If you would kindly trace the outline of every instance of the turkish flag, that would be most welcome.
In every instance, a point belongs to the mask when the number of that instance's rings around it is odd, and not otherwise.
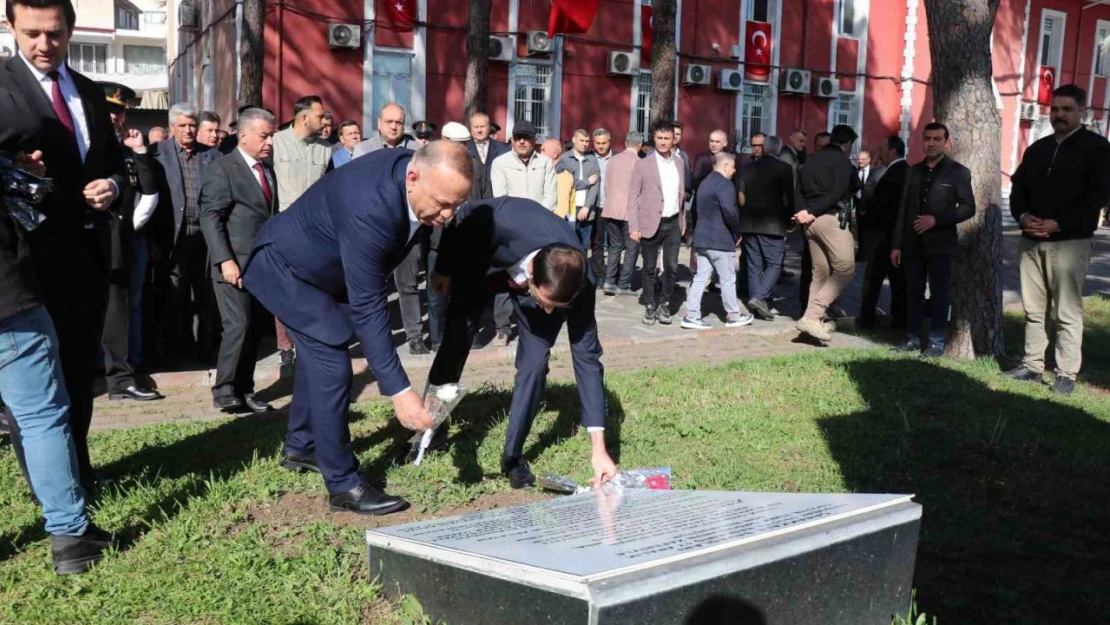
[[[651,53],[653,37],[653,10],[651,6],[641,6],[641,68],[651,68]]]
[[[768,82],[770,77],[770,69],[772,49],[772,25],[768,23],[750,21],[746,22],[746,33],[747,39],[745,47],[745,79],[757,82]]]
[[[1055,88],[1056,80],[1056,68],[1045,66],[1039,66],[1039,83],[1038,104],[1046,106],[1050,106],[1053,92]]]
[[[387,28],[399,32],[411,32],[417,21],[417,8],[418,0],[380,0],[379,4],[383,7],[381,22],[387,24]]]
[[[553,37],[561,33],[571,33],[580,34],[588,32],[602,0],[552,0],[552,5],[550,10],[548,36]]]

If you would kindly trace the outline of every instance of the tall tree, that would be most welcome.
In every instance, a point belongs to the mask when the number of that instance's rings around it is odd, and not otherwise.
[[[488,52],[491,18],[491,0],[469,0],[469,22],[467,44],[467,53],[468,57],[464,93],[464,116],[468,121],[470,115],[477,111],[488,112]]]
[[[242,37],[239,50],[241,71],[238,99],[239,106],[262,106],[262,93],[264,54],[264,38],[265,0],[243,0],[242,11]]]
[[[961,358],[1003,354],[1002,317],[1002,229],[1001,206],[1001,121],[992,87],[991,36],[1000,0],[925,0],[932,67],[932,88],[935,118],[948,126],[953,138],[953,157],[971,170],[976,207],[975,217],[960,225],[960,245],[953,271],[952,292],[952,313],[946,350],[948,355]]]
[[[654,125],[658,120],[672,120],[675,100],[675,84],[677,65],[676,32],[677,10],[677,0],[653,0],[652,45],[651,53],[652,87],[650,100],[651,124]]]

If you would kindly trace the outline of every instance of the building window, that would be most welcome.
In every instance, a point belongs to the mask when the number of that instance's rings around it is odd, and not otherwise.
[[[69,53],[68,62],[70,66],[82,73],[91,74],[107,74],[107,44],[90,44],[74,43],[69,45]]]
[[[758,132],[773,133],[771,126],[771,116],[774,105],[774,99],[772,90],[768,85],[749,82],[745,82],[743,87],[741,119],[741,127],[735,144],[743,151],[748,151],[752,135]]]
[[[120,30],[139,30],[139,12],[132,7],[122,4],[116,3],[116,28]]]
[[[132,74],[160,74],[166,71],[166,54],[163,48],[152,46],[123,45],[123,50],[126,72]]]
[[[857,15],[856,4],[856,0],[837,0],[838,34],[845,37],[858,37],[856,19]]]
[[[830,117],[831,125],[846,125],[852,127],[858,135],[861,132],[857,126],[859,117],[859,96],[854,93],[840,93],[837,98],[832,103],[830,110]]]
[[[167,20],[167,15],[165,11],[144,11],[142,14],[142,19],[143,23],[161,25],[165,24]]]
[[[1059,69],[1061,62],[1063,40],[1065,32],[1065,16],[1061,13],[1046,10],[1042,20],[1041,36],[1040,65]]]
[[[1095,42],[1095,75],[1102,77],[1107,77],[1110,70],[1110,58],[1107,57],[1110,55],[1110,27],[1104,26],[1098,29]]]
[[[771,0],[748,0],[746,7],[746,20],[750,21],[767,22],[771,22]]]
[[[406,111],[410,111],[410,98],[412,78],[412,54],[394,53],[376,51],[373,56],[373,111],[380,111],[383,106],[390,103],[399,104]]]
[[[538,139],[549,137],[552,131],[550,127],[552,117],[550,107],[552,83],[554,69],[552,65],[542,64],[518,63],[512,66],[512,78],[515,89],[513,97],[513,119],[528,121],[536,127]]]
[[[633,116],[633,131],[645,134],[646,140],[651,140],[646,135],[650,129],[650,104],[652,85],[652,74],[649,72],[641,72],[637,78],[636,83],[636,105]]]

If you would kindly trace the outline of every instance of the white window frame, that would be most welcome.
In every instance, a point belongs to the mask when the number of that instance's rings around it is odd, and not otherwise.
[[[507,113],[510,118],[514,120],[529,121],[537,127],[537,142],[550,137],[559,138],[558,128],[554,126],[556,122],[555,110],[555,91],[556,69],[555,64],[550,61],[527,60],[520,59],[510,65],[511,82],[514,91],[508,94]],[[548,84],[544,87],[531,86],[532,89],[540,88],[546,91],[541,98],[525,98],[525,102],[530,102],[530,107],[534,107],[537,103],[542,104],[543,124],[538,124],[535,119],[531,119],[531,110],[526,114],[517,112],[517,93],[522,87],[519,82],[522,77],[524,67],[546,68],[548,72],[547,80]]]
[[[404,103],[404,107],[406,114],[406,127],[405,132],[409,132],[408,126],[419,119],[412,117],[412,94],[415,77],[415,55],[413,50],[405,48],[389,47],[378,46],[375,50],[375,57],[374,62],[378,62],[377,55],[387,55],[407,58],[409,62],[408,80],[409,86],[409,93]],[[383,73],[378,71],[373,65],[370,70],[372,77],[401,75],[403,74]],[[375,93],[370,103],[376,119],[381,103],[374,105],[378,94]],[[392,99],[384,103],[396,100]]]
[[[76,42],[70,41],[67,53],[67,61],[75,69],[83,74],[96,74],[103,75],[109,73],[109,48],[108,44],[100,43]],[[97,71],[97,65],[96,52],[98,48],[104,50],[104,64],[103,71]],[[85,57],[86,48],[92,52],[91,65],[92,69],[87,69],[85,62],[87,59]],[[73,49],[76,45],[81,50],[79,59],[74,59]]]
[[[769,135],[778,135],[779,81],[779,62],[783,0],[768,0],[768,23],[772,24],[772,44],[771,73],[767,83],[756,83],[767,88],[770,93],[765,96],[770,114],[767,130],[760,130]],[[742,0],[739,14],[739,41],[747,42],[747,22],[754,20],[753,0]],[[744,98],[747,81],[745,80],[741,90],[736,93],[735,116],[734,122],[737,133],[743,133],[745,127],[745,107]],[[745,136],[740,136],[735,149],[742,149],[750,143],[750,132]],[[744,75],[744,66],[741,62],[736,68]]]
[[[864,3],[859,0],[835,0],[835,17],[834,21],[836,36],[838,37],[858,40],[863,38],[861,30],[867,26],[861,18],[865,13],[860,5]],[[852,33],[846,33],[844,29],[844,8],[845,4],[850,4],[852,9]]]
[[[648,106],[646,113],[642,113],[640,104],[641,86],[641,76],[646,73],[650,76],[651,72],[650,68],[641,68],[640,73],[632,76],[630,96],[630,117],[629,132],[641,132],[638,126],[638,122],[642,114],[646,114],[647,120],[644,124],[643,134],[644,141],[649,141],[650,125],[650,91],[647,95]],[[638,61],[642,55],[643,36],[642,29],[642,6],[652,6],[651,0],[635,0],[633,4],[633,43],[635,47],[633,52]]]
[[[1095,38],[1093,47],[1092,68],[1092,76],[1096,76],[1104,78],[1110,77],[1110,22],[1103,20],[1098,20],[1095,31]],[[1102,54],[1098,54],[1101,50]]]
[[[778,0],[763,0],[767,5],[767,15],[766,19],[760,20],[756,20],[754,14],[754,7],[757,0],[743,0],[744,10],[744,17],[745,21],[758,21],[777,24],[775,18],[778,8],[780,4]]]
[[[409,48],[378,46],[375,40],[375,28],[363,28],[363,83],[362,126],[365,136],[371,136],[369,129],[376,129],[379,111],[373,110],[374,94],[373,82],[374,78],[374,56],[376,52],[389,53],[403,53],[412,56],[409,102],[409,107],[406,111],[406,133],[411,124],[426,117],[427,27],[420,25],[413,27],[413,47]],[[366,23],[372,23],[376,16],[375,0],[364,0],[364,14]],[[427,0],[417,0],[417,21],[422,24],[427,22]]]
[[[652,73],[648,71],[641,71],[633,80],[633,102],[630,127],[630,132],[639,132],[643,134],[644,141],[648,141],[651,130],[651,111],[650,106]],[[645,78],[647,83],[647,92],[643,93]],[[642,120],[643,129],[639,128]]]
[[[754,132],[761,132],[766,135],[773,136],[777,134],[774,127],[777,104],[777,90],[770,84],[751,82],[745,81],[740,92],[741,105],[740,122],[736,144],[745,152],[750,146],[750,141]],[[762,107],[762,114],[758,116],[759,124],[758,130],[753,127],[752,121],[757,118],[751,114],[756,105]],[[755,94],[755,90],[763,90],[763,93]]]
[[[1042,9],[1040,27],[1038,31],[1038,46],[1036,60],[1035,90],[1033,96],[1035,102],[1039,102],[1041,82],[1039,78],[1039,68],[1047,66],[1053,67],[1055,71],[1055,76],[1059,79],[1062,62],[1063,48],[1067,30],[1067,15],[1063,12],[1046,8]],[[1056,50],[1045,50],[1045,32],[1046,22],[1050,19],[1054,21],[1050,43]],[[1054,26],[1058,21],[1059,29]],[[1046,59],[1046,54],[1050,57]],[[1043,62],[1045,59],[1048,63]]]

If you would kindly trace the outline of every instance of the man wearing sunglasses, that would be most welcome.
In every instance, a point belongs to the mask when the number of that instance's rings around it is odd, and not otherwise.
[[[515,310],[520,333],[516,359],[516,373],[507,434],[500,467],[514,489],[532,486],[536,480],[524,459],[523,446],[542,400],[551,350],[565,322],[568,328],[576,384],[582,405],[581,422],[589,433],[595,486],[614,478],[617,468],[606,450],[604,436],[606,409],[601,358],[602,353],[595,316],[595,287],[588,276],[585,252],[572,225],[534,201],[522,198],[503,197],[465,204],[444,228],[432,281],[434,290],[450,294],[443,342],[429,374],[429,384],[437,385],[459,382],[487,299],[491,294],[507,292]]]

